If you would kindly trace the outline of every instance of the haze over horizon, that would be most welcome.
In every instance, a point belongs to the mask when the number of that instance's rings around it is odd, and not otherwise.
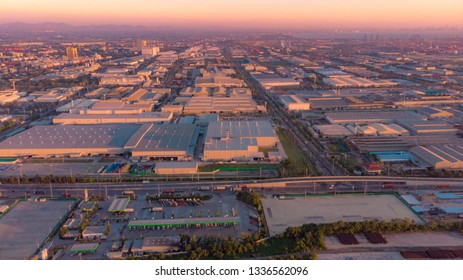
[[[35,1],[31,0],[17,0],[15,1],[1,1],[0,6],[0,24],[19,21],[31,23],[48,22],[62,22],[75,25],[110,24],[124,24],[154,26],[159,25],[167,25],[175,27],[207,27],[264,28],[410,28],[437,26],[452,26],[463,27],[463,20],[460,15],[463,10],[463,1],[459,0],[409,0],[405,2],[400,0],[380,0],[376,1],[360,0],[345,1],[337,0],[316,1],[312,0],[256,0],[250,1],[240,0],[230,1],[218,0],[214,1],[204,0],[191,1],[185,0],[173,0],[169,2],[155,2],[148,0],[139,0],[125,1],[119,0],[107,1],[81,0],[77,2],[70,2],[50,0]]]

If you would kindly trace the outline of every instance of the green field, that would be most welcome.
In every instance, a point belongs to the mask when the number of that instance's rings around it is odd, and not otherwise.
[[[288,160],[282,163],[280,170],[280,174],[282,177],[299,176],[314,174],[316,173],[314,169],[311,164],[306,161],[298,147],[297,147],[285,132],[280,130],[277,134],[282,144],[288,158]]]

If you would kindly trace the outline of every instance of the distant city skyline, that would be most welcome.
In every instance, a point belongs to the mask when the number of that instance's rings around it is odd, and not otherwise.
[[[439,1],[431,0],[380,0],[376,1],[362,0],[353,0],[349,1],[337,0],[314,1],[310,0],[255,0],[249,1],[239,0],[231,1],[217,0],[213,1],[205,0],[176,0],[157,2],[149,0],[140,0],[124,1],[120,0],[106,1],[82,0],[75,2],[48,0],[35,1],[31,0],[0,1],[0,23],[14,22],[19,21],[34,23],[49,21],[80,25],[103,24],[125,24],[154,26],[159,25],[167,25],[177,27],[208,27],[212,25],[216,27],[261,28],[378,28],[409,28],[439,26],[463,26],[463,20],[461,16],[463,9],[463,0],[443,0]]]

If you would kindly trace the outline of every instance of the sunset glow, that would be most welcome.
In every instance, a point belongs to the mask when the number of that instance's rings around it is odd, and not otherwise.
[[[217,0],[199,0],[195,1],[181,0],[162,1],[142,0],[123,1],[119,0],[107,1],[83,0],[79,1],[31,0],[0,1],[0,23],[19,21],[34,23],[48,21],[83,25],[94,24],[130,24],[157,25],[166,24],[176,26],[207,26],[213,24],[217,26],[240,27],[390,27],[453,26],[463,26],[463,20],[461,13],[463,6],[463,0],[443,0],[439,1],[429,0],[383,0],[379,1],[357,0],[350,1],[336,0],[317,1],[309,0],[255,0],[251,1],[237,0],[233,1]]]

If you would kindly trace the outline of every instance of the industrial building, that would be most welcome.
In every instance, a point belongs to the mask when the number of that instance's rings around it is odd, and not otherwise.
[[[322,97],[320,98],[309,98],[309,101],[311,109],[316,110],[329,110],[344,109],[348,108],[348,106],[344,99],[340,97]]]
[[[340,125],[315,125],[314,128],[321,136],[326,137],[334,137],[332,138],[344,137],[353,135],[352,131],[351,131],[344,126]]]
[[[415,120],[424,120],[425,117],[413,111],[395,111],[392,110],[388,111],[351,111],[333,112],[329,112],[325,114],[326,120],[333,124],[352,124],[385,123],[394,123],[398,119],[403,119],[408,121]],[[401,126],[405,126],[399,123]]]
[[[75,99],[64,105],[57,108],[56,111],[62,113],[66,112],[70,112],[72,110],[83,110],[91,108],[98,100],[96,99]]]
[[[426,134],[424,135],[406,135],[398,136],[394,135],[382,136],[358,136],[348,137],[348,139],[359,151],[364,152],[394,151],[408,151],[411,147],[419,145],[419,146],[438,145],[450,144],[457,145],[461,143],[461,138],[459,138],[455,135],[443,134]]]
[[[156,103],[166,94],[170,93],[171,89],[155,89],[149,90],[143,89],[139,89],[126,97],[122,98],[122,101],[134,102],[138,101],[139,102],[143,101]]]
[[[108,85],[135,86],[143,84],[146,80],[142,77],[137,75],[132,75],[110,74],[104,74],[98,73],[100,74],[96,75],[100,80],[100,85]]]
[[[269,121],[255,120],[257,121],[226,121],[210,122],[208,126],[205,143],[203,160],[250,160],[264,158],[264,153],[259,151],[259,147],[276,147],[279,140]]]
[[[97,239],[95,238],[102,239],[106,239],[107,237],[104,233],[106,226],[87,226],[83,232],[82,233],[82,237],[85,239]]]
[[[396,124],[369,123],[371,124],[359,126],[355,125],[347,125],[346,127],[352,132],[356,135],[378,135],[380,136],[395,135],[399,136],[404,135],[408,135],[410,134],[408,130]]]
[[[284,95],[279,97],[281,101],[284,105],[287,110],[292,111],[310,110],[310,103],[307,102],[295,95]]]
[[[448,118],[453,117],[453,113],[449,112],[449,111],[438,108],[432,107],[422,107],[424,108],[419,108],[418,111],[419,112],[424,115],[430,118]]]
[[[200,77],[196,78],[195,82],[195,86],[198,87],[241,87],[243,86],[243,82],[241,80],[234,78],[226,76],[220,75],[213,75],[215,76],[205,77]]]
[[[142,249],[144,253],[148,253],[146,254],[153,253],[172,252],[181,250],[180,249],[180,240],[179,238],[167,237],[145,237],[143,241]]]
[[[460,145],[447,144],[449,145],[440,145],[420,146],[412,147],[410,150],[413,154],[423,160],[435,169],[438,170],[444,169],[445,170],[463,170],[463,145],[459,144]]]
[[[151,112],[153,107],[154,107],[154,103],[147,102],[137,103],[130,103],[126,101],[112,100],[107,100],[103,101],[99,101],[95,103],[90,109],[82,110],[79,111],[80,114],[138,114],[144,112]]]
[[[128,124],[125,125],[76,125],[54,126],[41,125],[33,127],[4,140],[0,144],[0,155],[4,157],[32,156],[37,157],[66,156],[78,156],[108,154],[122,154],[127,151],[123,146],[129,139],[141,126]]]
[[[5,157],[29,156],[38,157],[66,156],[75,157],[108,154],[117,154],[132,153],[132,157],[148,157],[162,159],[177,159],[181,160],[190,159],[194,153],[195,146],[200,131],[195,125],[165,124],[160,125],[152,124],[101,124],[97,125],[37,125],[0,142],[0,156]]]
[[[228,217],[207,217],[199,218],[177,219],[160,219],[152,220],[154,219],[144,220],[133,220],[129,221],[128,228],[132,230],[137,229],[151,228],[174,227],[185,227],[194,226],[198,227],[203,226],[217,226],[240,225],[240,218],[237,216],[230,216]]]
[[[431,120],[413,119],[409,119],[401,118],[397,120],[397,123],[407,129],[413,134],[417,135],[428,134],[454,133],[458,130],[447,123],[441,120]]]
[[[170,159],[185,160],[189,159],[193,156],[196,143],[199,133],[199,129],[195,125],[173,124],[163,125],[145,124],[129,139],[125,145],[125,149],[132,151],[132,157],[140,157],[160,159]]]
[[[254,112],[258,110],[258,106],[257,105],[250,95],[242,94],[244,95],[220,96],[195,96],[191,97],[184,106],[183,113],[194,114],[204,113],[208,113],[233,112]]]
[[[274,87],[282,87],[295,86],[299,86],[300,82],[294,79],[290,78],[284,78],[276,74],[266,74],[259,72],[253,72],[252,71],[251,76],[265,88],[270,89]]]
[[[108,210],[108,212],[113,213],[121,213],[125,212],[130,201],[129,197],[115,197],[110,206]]]
[[[11,90],[1,90],[0,93],[0,105],[5,105],[5,104],[13,102],[20,99],[21,97],[17,91]]]
[[[399,83],[388,80],[372,80],[364,78],[348,76],[344,76],[346,77],[340,77],[324,78],[323,81],[324,83],[332,86],[337,88],[346,87],[389,87],[399,85],[397,84]]]
[[[63,113],[58,116],[53,118],[53,123],[56,124],[108,124],[131,123],[149,123],[166,122],[170,122],[173,117],[173,113],[167,112],[145,112],[147,113],[131,114],[79,114]]]

